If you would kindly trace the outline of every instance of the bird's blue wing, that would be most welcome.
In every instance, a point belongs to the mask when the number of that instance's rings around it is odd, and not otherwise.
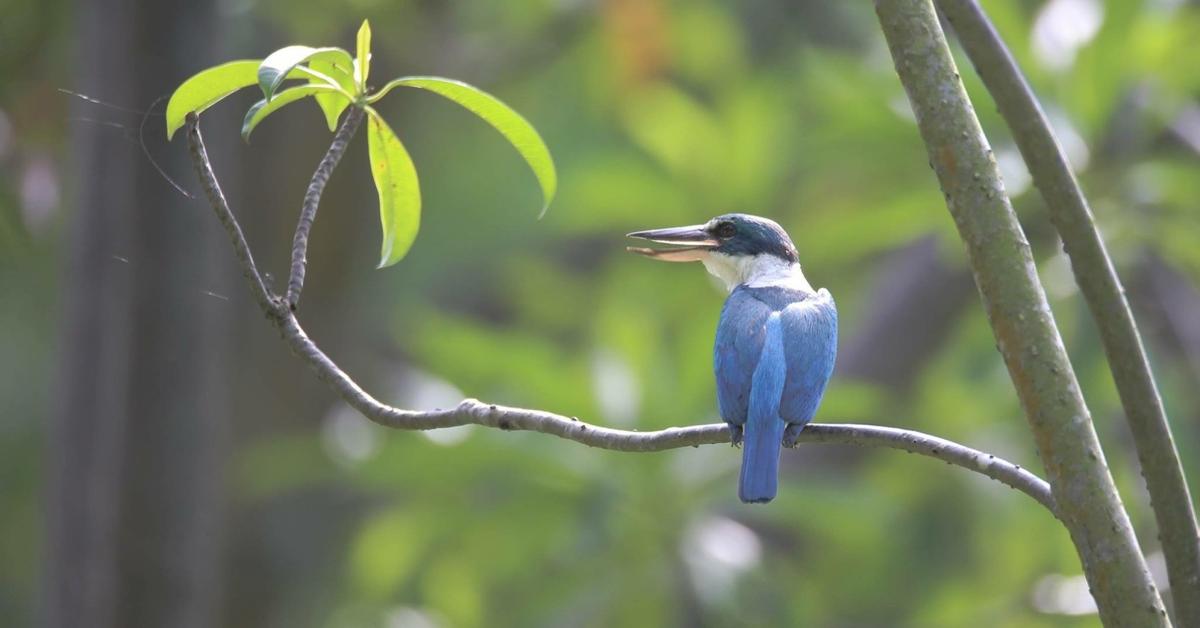
[[[831,295],[823,288],[816,295],[786,307],[781,314],[787,370],[787,374],[780,413],[787,422],[803,425],[811,421],[821,400],[827,383],[832,373],[836,356],[837,334],[837,311]]]
[[[722,310],[714,347],[714,369],[716,377],[719,410],[723,419],[730,424],[743,425],[746,421],[752,377],[762,351],[765,331],[764,327],[771,310],[767,305],[752,296],[748,290],[739,287],[729,295]]]

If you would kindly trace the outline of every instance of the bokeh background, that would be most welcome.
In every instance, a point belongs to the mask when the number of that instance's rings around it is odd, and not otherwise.
[[[1061,525],[1027,497],[962,470],[893,451],[810,444],[786,454],[782,495],[768,507],[745,507],[735,499],[738,452],[720,446],[644,455],[593,450],[549,436],[466,428],[424,433],[386,432],[347,410],[287,350],[247,297],[223,234],[200,196],[180,139],[165,143],[160,99],[190,74],[222,60],[259,57],[290,43],[349,47],[363,17],[374,25],[374,77],[435,73],[468,81],[506,100],[539,128],[559,165],[561,192],[542,221],[536,180],[497,133],[459,108],[425,92],[394,91],[381,108],[413,155],[423,184],[424,224],[412,252],[399,266],[376,272],[379,220],[361,136],[333,178],[316,223],[301,317],[312,336],[376,397],[409,408],[443,407],[467,396],[549,410],[616,427],[647,429],[717,420],[709,350],[723,294],[699,267],[655,264],[625,253],[623,233],[743,210],[775,218],[791,232],[810,280],[833,291],[842,316],[841,356],[818,421],[874,423],[923,430],[1041,469],[869,3],[820,1],[512,0],[506,2],[383,0],[6,0],[0,28],[0,617],[5,625],[181,626],[1022,626],[1098,626],[1076,556]],[[1134,306],[1196,495],[1200,460],[1200,4],[1183,0],[991,0],[984,3],[1036,88],[1081,179]],[[237,137],[242,113],[257,96],[246,89],[202,117],[217,171],[263,267],[282,289],[291,234],[306,182],[330,139],[316,106],[303,102],[271,117],[246,145]],[[1139,538],[1161,578],[1162,555],[1122,415],[1096,336],[1061,249],[1012,141],[962,55],[961,71],[996,152]]]

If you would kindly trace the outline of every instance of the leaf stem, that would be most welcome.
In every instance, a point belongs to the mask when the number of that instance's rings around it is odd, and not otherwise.
[[[325,74],[304,65],[297,65],[294,70],[310,76],[326,83],[334,90],[343,95],[352,102],[356,102],[360,99],[348,91],[337,81],[333,78]]]

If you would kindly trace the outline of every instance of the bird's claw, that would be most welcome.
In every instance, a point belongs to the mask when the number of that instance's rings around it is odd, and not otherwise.
[[[736,425],[730,425],[731,438],[732,436],[731,442],[732,446],[736,448],[742,446],[743,438],[743,427]]]
[[[798,440],[804,425],[800,424],[790,423],[785,430],[783,438],[783,446],[787,448],[793,448],[798,444]]]

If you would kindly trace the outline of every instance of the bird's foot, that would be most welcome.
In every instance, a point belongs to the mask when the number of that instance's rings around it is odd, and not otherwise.
[[[794,448],[798,443],[798,439],[805,425],[794,423],[789,423],[785,431],[783,438],[783,446],[787,448]]]
[[[730,430],[732,438],[731,443],[733,447],[741,447],[743,440],[743,427],[739,425],[730,425]]]

